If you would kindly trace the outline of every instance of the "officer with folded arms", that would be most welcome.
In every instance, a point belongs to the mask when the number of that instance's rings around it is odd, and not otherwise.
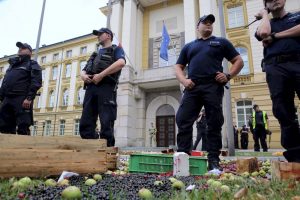
[[[41,88],[42,84],[42,77],[41,68],[37,62],[33,60],[31,60],[32,50],[31,46],[26,43],[18,42],[15,44],[19,48],[17,56],[9,59],[9,67],[6,72],[0,89],[0,99],[2,102],[0,109],[0,132],[2,133],[15,134],[16,132],[21,135],[30,135],[29,127],[33,124],[33,115],[32,111],[33,101],[36,95],[37,91]]]
[[[81,73],[81,77],[86,86],[86,90],[83,105],[83,109],[80,124],[80,134],[83,139],[96,139],[100,136],[95,132],[97,119],[99,117],[101,126],[100,137],[107,140],[107,146],[115,146],[114,127],[114,121],[116,120],[117,110],[117,101],[116,103],[118,80],[122,69],[125,65],[126,61],[125,58],[125,54],[122,48],[112,44],[113,34],[111,30],[107,28],[102,28],[99,30],[94,30],[93,34],[97,36],[101,47],[97,52],[93,53]]]
[[[283,152],[285,157],[289,162],[300,162],[300,135],[299,124],[295,116],[296,111],[294,102],[295,92],[300,100],[300,11],[293,14],[286,12],[285,7],[286,0],[264,0],[263,3],[265,8],[260,10],[256,16],[262,19],[255,35],[258,40],[261,41],[264,47],[264,57],[263,64],[270,93],[273,105],[273,111],[274,115],[279,121],[281,129],[281,144],[287,151]],[[269,19],[269,12],[271,13],[273,19]]]

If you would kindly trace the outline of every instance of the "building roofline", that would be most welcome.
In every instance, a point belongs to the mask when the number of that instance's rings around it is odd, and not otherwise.
[[[91,36],[94,36],[92,35],[94,34],[90,33],[88,34],[87,34],[76,37],[69,39],[54,43],[47,45],[43,45],[39,47],[39,49],[43,49],[48,48],[53,46],[57,46],[58,45],[63,44],[74,41],[80,39]],[[2,57],[0,57],[0,60],[3,59],[9,58],[18,54],[12,54],[10,55],[6,55]],[[35,49],[32,50],[34,56],[34,53]]]

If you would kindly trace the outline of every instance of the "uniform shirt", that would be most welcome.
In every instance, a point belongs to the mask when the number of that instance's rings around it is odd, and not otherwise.
[[[291,38],[286,38],[278,39],[268,46],[268,47],[264,48],[264,58],[269,58],[280,55],[296,54],[300,54],[300,37],[289,37]],[[271,33],[275,32],[276,33],[284,31],[300,24],[300,12],[298,12],[293,14],[291,13],[287,13],[284,17],[280,18],[274,18],[270,20],[271,28]],[[259,41],[263,40],[257,35],[256,31],[255,36]]]
[[[37,92],[41,87],[42,85],[42,77],[41,68],[37,62],[29,59],[29,60],[19,62],[14,64],[10,64],[10,65],[5,74],[2,85],[0,89],[0,94],[1,98],[2,98],[6,96],[26,96],[27,98],[34,99]]]
[[[258,113],[257,111],[255,115],[256,125],[260,125],[264,126],[263,116],[263,112],[262,111],[258,111]],[[267,113],[266,115],[266,119],[268,119]]]
[[[193,80],[200,79],[204,77],[215,77],[217,71],[223,72],[222,62],[224,57],[230,61],[239,54],[233,46],[227,39],[213,36],[205,40],[201,39],[197,39],[185,45],[182,50],[176,63],[185,66],[188,64],[188,77]]]

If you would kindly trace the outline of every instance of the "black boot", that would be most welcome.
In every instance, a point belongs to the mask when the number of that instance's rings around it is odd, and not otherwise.
[[[215,169],[217,169],[221,171],[223,170],[220,165],[218,161],[209,161],[208,164],[208,171]]]

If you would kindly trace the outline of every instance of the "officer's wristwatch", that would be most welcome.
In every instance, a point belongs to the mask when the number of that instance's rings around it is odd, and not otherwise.
[[[225,74],[228,81],[230,81],[232,77],[231,76],[229,73],[223,73]]]
[[[276,39],[275,34],[277,33],[274,32],[272,33],[270,34],[272,35],[270,35],[273,41],[277,40]]]

